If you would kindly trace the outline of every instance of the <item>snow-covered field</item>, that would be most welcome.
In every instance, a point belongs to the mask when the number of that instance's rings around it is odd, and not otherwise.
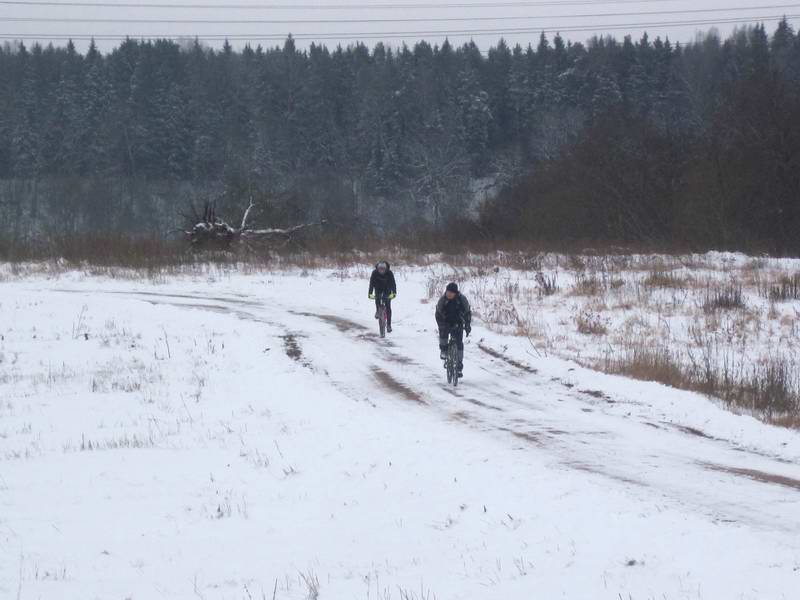
[[[553,354],[605,372],[620,373],[710,394],[724,399],[730,409],[756,415],[777,424],[800,425],[800,261],[720,253],[696,255],[604,255],[472,256],[457,268],[435,264],[429,267],[429,287],[438,288],[452,276],[468,283],[475,310],[493,330],[528,337],[537,356]]]
[[[238,275],[211,268],[152,281],[89,276],[75,272],[53,277],[10,278],[0,285],[0,598],[409,599],[796,599],[800,588],[800,434],[724,410],[701,395],[594,372],[550,353],[533,353],[529,340],[477,322],[467,346],[465,380],[456,390],[446,387],[436,345],[429,285],[446,270],[432,267],[397,270],[400,293],[395,305],[395,333],[379,340],[366,291],[367,267]],[[489,296],[472,278],[477,305]]]

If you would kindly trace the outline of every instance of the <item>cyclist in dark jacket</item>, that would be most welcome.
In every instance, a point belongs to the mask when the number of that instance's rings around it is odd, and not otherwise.
[[[396,297],[397,289],[394,275],[387,261],[381,261],[377,263],[371,275],[369,285],[369,298],[375,300],[376,309],[375,318],[379,318],[379,312],[381,295],[385,298],[386,313],[387,321],[387,333],[392,331],[391,321],[392,317],[391,301]]]
[[[469,303],[464,295],[460,293],[456,283],[449,283],[444,294],[437,303],[435,316],[439,332],[440,359],[447,360],[447,348],[450,334],[454,337],[457,345],[458,353],[458,367],[459,377],[463,376],[463,355],[464,351],[463,336],[465,331],[468,337],[471,332],[471,309]]]

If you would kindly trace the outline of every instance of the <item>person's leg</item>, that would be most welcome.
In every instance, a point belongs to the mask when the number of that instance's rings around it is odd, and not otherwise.
[[[380,302],[380,298],[379,293],[376,292],[375,297],[375,307],[376,305],[375,318],[377,319],[379,318]]]
[[[387,296],[385,303],[386,308],[387,328],[388,331],[391,332],[392,326],[392,314],[391,301]]]
[[[458,328],[454,330],[452,334],[455,338],[456,343],[458,352],[458,359],[457,368],[460,374],[463,370],[463,360],[464,352],[463,333],[464,335],[463,328]]]
[[[446,360],[447,346],[448,346],[449,330],[445,327],[439,327],[439,339],[440,357],[442,360]]]
[[[464,343],[463,341],[464,337],[464,333],[463,328],[459,327],[453,330],[452,335],[454,336],[458,350],[463,351],[464,347]]]

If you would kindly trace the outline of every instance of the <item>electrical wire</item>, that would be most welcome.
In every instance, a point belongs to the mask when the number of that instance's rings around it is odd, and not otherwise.
[[[782,20],[800,18],[800,13],[789,15],[766,15],[743,18],[708,19],[697,19],[689,20],[559,26],[548,26],[521,28],[403,31],[371,32],[354,32],[296,33],[291,36],[297,40],[346,40],[419,38],[427,36],[436,37],[466,37],[495,36],[550,33],[587,32],[632,29],[652,29],[676,27],[717,25],[726,24],[743,24],[755,22],[773,22]],[[77,34],[66,34],[0,33],[0,39],[75,40],[117,40],[129,38],[141,39],[192,38],[208,40],[252,40],[277,41],[286,40],[287,34],[184,34],[171,36],[164,34],[101,34],[97,35]]]
[[[746,12],[769,9],[800,8],[800,3],[793,3],[746,7],[714,8],[673,10],[566,14],[507,16],[461,17],[429,17],[334,19],[162,19],[140,18],[96,18],[50,17],[0,17],[0,22],[71,23],[116,24],[227,24],[338,24],[342,23],[361,24],[429,22],[473,22],[514,21],[539,19],[562,18],[567,19],[677,15],[734,12]]]
[[[224,10],[280,10],[284,11],[293,10],[305,11],[314,10],[376,10],[399,9],[428,10],[483,8],[522,8],[542,6],[552,7],[557,6],[616,5],[625,4],[642,4],[676,2],[682,0],[507,0],[499,2],[492,2],[394,3],[317,4],[204,4],[198,3],[186,4],[162,2],[141,3],[70,0],[59,2],[44,0],[0,0],[0,5],[40,7],[73,7],[157,9]]]

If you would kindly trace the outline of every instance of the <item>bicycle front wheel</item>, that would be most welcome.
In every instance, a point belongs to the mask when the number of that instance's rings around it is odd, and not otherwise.
[[[455,343],[451,343],[448,350],[448,383],[452,383],[453,387],[458,385],[458,372],[457,368],[458,356],[458,351]]]

